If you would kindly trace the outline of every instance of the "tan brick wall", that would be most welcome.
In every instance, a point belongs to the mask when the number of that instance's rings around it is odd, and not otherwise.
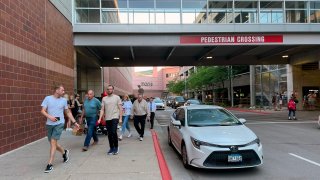
[[[41,108],[40,104],[46,95],[52,94],[52,87],[54,83],[61,83],[65,85],[65,89],[69,93],[73,91],[73,38],[72,27],[70,23],[49,1],[43,0],[17,0],[13,1],[0,1],[0,87],[0,154],[4,153],[39,139],[46,135],[45,126],[45,119],[40,113]]]

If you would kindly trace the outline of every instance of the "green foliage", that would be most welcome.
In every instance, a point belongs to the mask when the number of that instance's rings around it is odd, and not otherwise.
[[[181,94],[182,90],[183,91],[185,86],[184,85],[184,81],[179,80],[177,81],[169,81],[168,87],[168,91],[176,94]]]
[[[188,79],[188,87],[193,88],[191,89],[196,89],[200,88],[205,85],[215,84],[216,83],[220,83],[227,79],[228,79],[228,70],[226,67],[222,66],[211,66],[209,67],[200,67],[197,69],[197,73],[191,74],[191,75]]]

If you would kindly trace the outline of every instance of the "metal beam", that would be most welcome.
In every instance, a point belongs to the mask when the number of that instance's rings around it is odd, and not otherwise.
[[[130,46],[131,56],[133,61],[135,61],[135,57],[133,48],[134,47]]]
[[[167,56],[165,61],[168,61],[172,55],[176,48],[177,47],[172,47],[168,55]]]

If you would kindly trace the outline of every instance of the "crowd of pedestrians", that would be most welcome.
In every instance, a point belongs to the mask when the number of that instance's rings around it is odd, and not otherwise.
[[[109,155],[117,155],[120,150],[118,141],[122,141],[124,136],[129,138],[133,135],[128,121],[133,118],[133,123],[138,135],[138,140],[143,141],[146,121],[150,122],[150,129],[153,129],[156,107],[152,97],[148,98],[144,98],[143,89],[139,86],[139,93],[132,101],[126,93],[121,100],[121,96],[114,94],[114,88],[111,84],[107,88],[107,93],[102,97],[101,102],[96,98],[93,90],[88,90],[81,105],[80,100],[80,94],[70,95],[65,94],[63,85],[59,85],[54,88],[54,94],[50,96],[45,97],[41,105],[42,107],[41,113],[47,118],[46,127],[48,140],[50,144],[50,152],[48,164],[45,169],[45,173],[50,173],[53,169],[53,162],[56,149],[62,154],[64,164],[69,161],[69,151],[58,144],[58,140],[59,140],[63,130],[72,131],[72,125],[77,129],[81,128],[81,124],[85,124],[87,128],[86,135],[82,149],[82,151],[88,151],[90,146],[98,144],[99,140],[96,131],[96,126],[104,122],[107,132],[109,143],[109,149],[106,153]],[[120,133],[118,137],[117,131],[120,124],[121,124]],[[90,144],[90,143],[92,138],[94,143]],[[126,135],[126,129],[129,133]]]

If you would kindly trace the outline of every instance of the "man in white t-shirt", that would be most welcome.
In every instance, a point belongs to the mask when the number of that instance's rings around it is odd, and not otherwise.
[[[107,88],[107,90],[108,96],[103,97],[101,107],[100,116],[98,121],[99,125],[101,121],[104,115],[105,115],[106,126],[107,128],[108,133],[108,137],[110,149],[107,153],[109,154],[107,155],[116,155],[119,153],[118,140],[117,129],[118,123],[122,123],[122,103],[120,97],[117,95],[113,94],[114,88],[111,84]]]

